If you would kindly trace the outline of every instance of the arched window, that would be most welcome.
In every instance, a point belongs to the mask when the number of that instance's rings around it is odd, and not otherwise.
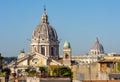
[[[41,54],[45,55],[45,47],[41,47]]]
[[[51,47],[51,55],[54,56],[54,49],[55,48]]]
[[[95,50],[95,54],[96,56],[96,52]]]
[[[69,56],[66,52],[65,57],[66,60],[67,58],[68,60]]]
[[[37,58],[35,58],[31,61],[35,64],[37,64],[39,61],[39,59]]]
[[[99,52],[98,53],[99,55]]]

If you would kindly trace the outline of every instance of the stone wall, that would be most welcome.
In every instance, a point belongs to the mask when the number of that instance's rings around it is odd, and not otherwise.
[[[5,82],[5,77],[0,77],[0,82]]]
[[[88,80],[84,81],[81,82],[120,82],[120,80],[93,80],[89,81],[91,80]]]
[[[41,77],[40,82],[71,82],[69,78],[42,78]]]
[[[98,80],[99,78],[99,67],[98,63],[93,63],[91,64],[80,65],[76,66],[77,73],[76,71],[76,80]]]
[[[17,79],[16,82],[71,82],[70,79],[71,78],[53,78],[55,77],[45,78],[33,77],[28,77],[25,79],[26,78],[22,79],[24,78],[20,79]]]

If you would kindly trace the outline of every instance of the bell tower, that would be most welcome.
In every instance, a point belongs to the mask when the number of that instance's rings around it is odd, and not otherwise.
[[[63,64],[67,66],[71,66],[71,47],[69,42],[67,40],[64,44],[63,51]]]

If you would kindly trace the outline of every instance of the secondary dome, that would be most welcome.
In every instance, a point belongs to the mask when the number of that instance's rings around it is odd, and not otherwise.
[[[32,37],[32,39],[42,41],[53,41],[58,40],[58,37],[55,29],[50,25],[48,21],[48,17],[46,13],[46,9],[44,9],[44,12],[41,18],[42,18],[42,19],[41,23],[37,26],[33,32]]]
[[[67,40],[64,44],[63,48],[71,48],[70,44]]]
[[[17,59],[20,59],[26,56],[25,51],[23,50],[21,50],[20,54],[19,54]]]
[[[104,49],[102,45],[101,43],[100,45],[98,38],[96,38],[96,41],[92,47],[90,51],[91,54],[103,54],[104,53]]]

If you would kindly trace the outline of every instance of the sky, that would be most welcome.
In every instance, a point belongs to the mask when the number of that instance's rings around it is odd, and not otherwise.
[[[120,0],[0,0],[0,54],[1,52],[3,56],[11,57],[9,56],[16,56],[21,52],[19,51],[23,49],[26,51],[24,52],[29,52],[30,45],[30,41],[33,31],[38,24],[40,24],[41,18],[41,16],[43,12],[44,5],[46,5],[46,11],[49,18],[50,19],[48,19],[51,25],[56,29],[60,43],[60,54],[62,54],[62,50],[64,43],[66,40],[70,42],[72,49],[72,54],[75,55],[79,55],[89,53],[90,49],[94,43],[96,38],[97,37],[98,37],[100,42],[103,46],[106,53],[111,53],[113,52],[120,53],[120,4]]]

